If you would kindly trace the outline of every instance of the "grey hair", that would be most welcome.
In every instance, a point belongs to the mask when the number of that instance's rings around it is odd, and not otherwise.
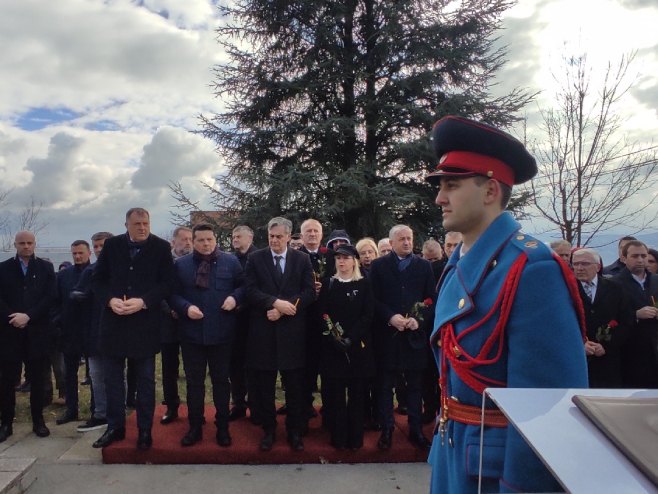
[[[594,259],[596,263],[600,263],[601,262],[601,258],[597,251],[595,249],[591,248],[582,248],[577,250],[572,253],[572,258],[585,254],[590,254]]]
[[[411,230],[413,235],[413,231],[408,225],[400,224],[399,224],[392,227],[389,232],[389,238],[394,238],[397,233],[402,230]]]
[[[268,232],[274,227],[278,226],[282,226],[288,235],[292,232],[292,222],[286,218],[280,217],[273,217],[268,223],[267,228]]]
[[[554,249],[563,246],[570,248],[572,248],[572,244],[568,241],[564,239],[560,239],[552,242],[549,244],[551,249]]]

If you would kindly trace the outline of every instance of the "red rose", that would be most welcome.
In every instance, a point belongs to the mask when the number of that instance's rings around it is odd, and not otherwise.
[[[423,302],[424,305],[429,307],[430,306],[434,303],[433,302],[431,298],[426,298]]]
[[[329,320],[330,318],[331,317],[327,314],[323,314],[323,316],[322,316],[325,321]]]
[[[320,247],[319,249],[319,253],[322,254],[327,254],[328,250],[328,248],[326,247]]]
[[[608,325],[610,328],[614,328],[618,326],[619,323],[615,320],[611,320],[608,324]]]

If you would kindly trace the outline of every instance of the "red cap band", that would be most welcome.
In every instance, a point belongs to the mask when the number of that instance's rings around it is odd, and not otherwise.
[[[442,156],[438,165],[435,170],[431,175],[442,176],[454,176],[475,174],[495,179],[511,187],[515,182],[514,173],[511,167],[498,159],[482,154],[464,151],[450,151]]]

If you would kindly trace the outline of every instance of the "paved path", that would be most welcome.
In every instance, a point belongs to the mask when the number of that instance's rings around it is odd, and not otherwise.
[[[5,492],[18,493],[26,489],[29,494],[110,494],[173,493],[192,494],[209,492],[247,494],[288,494],[294,493],[331,494],[348,494],[427,493],[430,473],[427,463],[404,464],[310,465],[233,465],[102,465],[100,450],[92,449],[91,444],[103,431],[94,431],[82,434],[76,432],[77,422],[59,426],[50,423],[51,436],[44,439],[37,438],[32,432],[30,424],[18,424],[14,429],[14,434],[5,442],[0,444],[0,480],[4,472],[2,465],[15,465],[19,460],[28,467],[32,458],[37,461],[26,470],[20,482]]]

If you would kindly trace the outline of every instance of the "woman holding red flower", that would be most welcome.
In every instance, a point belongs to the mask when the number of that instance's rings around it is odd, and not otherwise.
[[[370,284],[361,274],[359,267],[359,255],[352,245],[339,245],[335,251],[336,274],[324,280],[318,302],[325,321],[320,361],[320,372],[322,377],[323,397],[323,418],[331,433],[331,444],[338,449],[348,448],[358,450],[363,444],[364,420],[364,400],[367,379],[374,375],[375,368],[371,342],[371,325],[374,301]]]

